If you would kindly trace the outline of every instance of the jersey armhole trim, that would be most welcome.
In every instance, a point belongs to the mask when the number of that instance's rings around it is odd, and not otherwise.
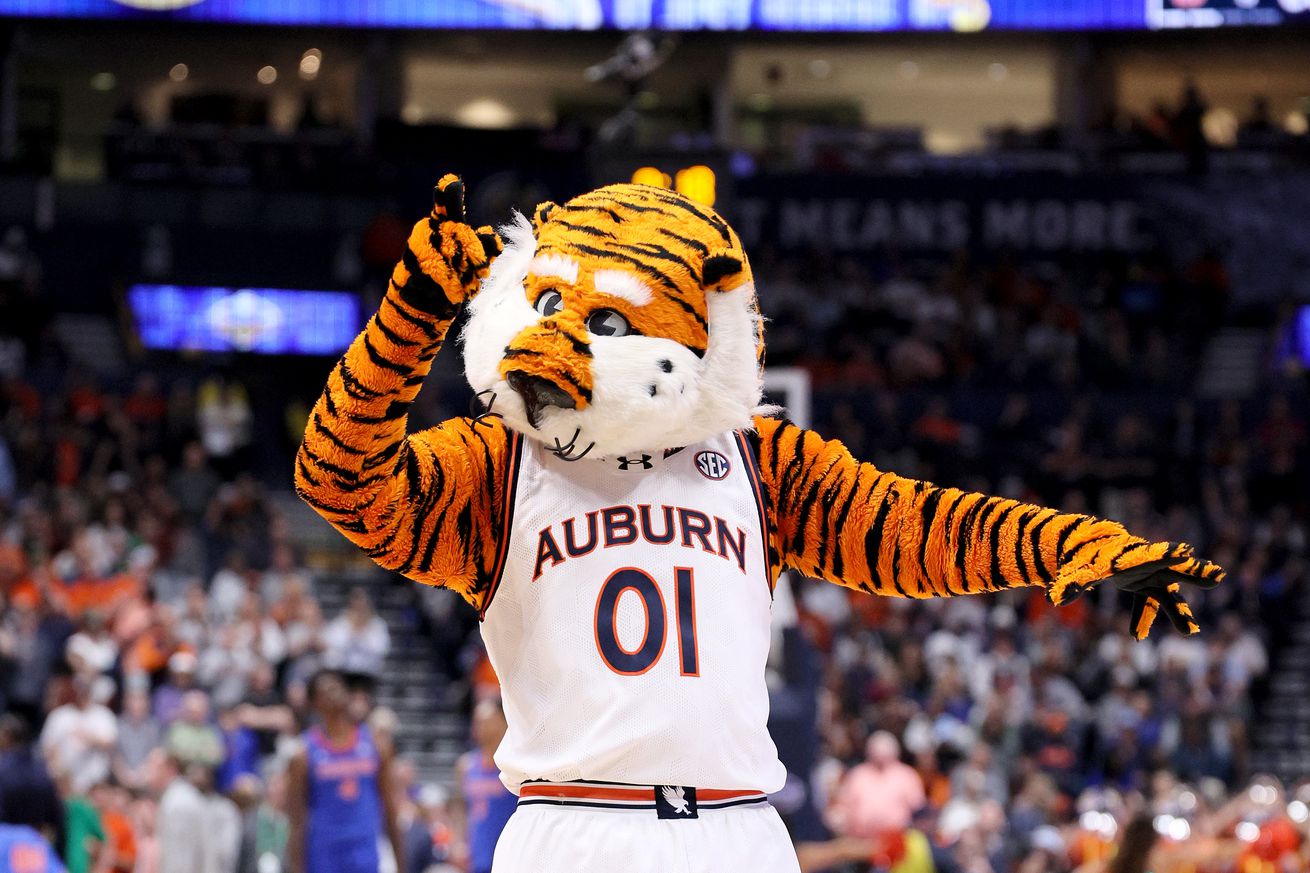
[[[479,621],[483,621],[500,584],[508,554],[522,451],[523,436],[511,430],[508,445],[508,455],[504,477],[501,537],[491,577],[491,583],[478,614]]]
[[[769,539],[771,535],[763,495],[763,491],[759,473],[758,461],[744,434],[740,431],[734,431],[734,435],[755,500],[759,516],[765,573],[772,598],[776,582],[769,557]]]

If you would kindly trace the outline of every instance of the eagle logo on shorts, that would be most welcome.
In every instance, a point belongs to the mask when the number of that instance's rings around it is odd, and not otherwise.
[[[690,815],[691,811],[683,788],[679,786],[662,786],[660,790],[664,801],[671,807],[674,812],[680,815]]]

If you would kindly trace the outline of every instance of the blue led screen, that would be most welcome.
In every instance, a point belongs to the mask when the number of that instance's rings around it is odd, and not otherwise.
[[[179,351],[240,352],[267,354],[335,355],[344,350],[362,328],[361,304],[355,295],[347,292],[251,288],[201,287],[137,284],[128,289],[127,299],[142,343],[146,348]]]
[[[763,30],[767,31],[1040,30],[1119,29],[1267,25],[1310,20],[1310,0],[0,0],[0,16],[51,18],[144,19],[207,22],[400,28],[565,29]]]

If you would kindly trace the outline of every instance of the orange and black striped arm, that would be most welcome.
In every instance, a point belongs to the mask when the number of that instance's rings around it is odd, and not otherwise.
[[[432,215],[416,224],[379,309],[333,369],[325,389],[313,409],[295,463],[295,487],[299,495],[378,564],[420,582],[451,587],[479,608],[495,575],[503,523],[501,509],[515,440],[497,420],[452,419],[433,429],[407,436],[407,414],[460,307],[475,291],[501,244],[489,227],[475,230],[464,223],[462,183],[452,175],[438,183]]]
[[[919,598],[974,594],[1026,586],[1042,586],[1053,604],[1065,604],[1107,579],[1135,596],[1131,630],[1138,639],[1145,637],[1158,612],[1165,612],[1179,631],[1190,634],[1199,629],[1180,592],[1182,583],[1209,589],[1223,580],[1223,569],[1193,556],[1189,545],[1174,543],[1151,543],[1130,534],[1118,522],[1065,513],[1017,501],[946,488],[885,472],[855,459],[843,444],[781,420],[759,417],[751,438],[759,466],[769,522],[771,574],[786,568],[874,594]]]

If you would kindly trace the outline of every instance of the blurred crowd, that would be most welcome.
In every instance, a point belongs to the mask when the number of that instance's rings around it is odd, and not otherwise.
[[[1292,796],[1250,766],[1256,697],[1268,680],[1271,647],[1287,635],[1305,589],[1306,400],[1298,368],[1268,367],[1255,401],[1202,401],[1193,395],[1202,350],[1225,316],[1230,281],[1219,259],[1204,252],[1189,264],[1133,261],[1079,270],[1005,263],[980,265],[963,256],[945,268],[887,258],[873,261],[772,259],[766,255],[758,274],[769,324],[769,363],[802,366],[814,377],[814,423],[880,467],[949,484],[1114,518],[1147,538],[1188,542],[1230,569],[1229,580],[1196,603],[1204,632],[1199,638],[1178,637],[1162,621],[1148,642],[1130,641],[1127,607],[1112,586],[1059,611],[1029,592],[927,603],[868,598],[822,582],[797,580],[799,622],[819,657],[819,734],[808,784],[815,821],[798,814],[798,835],[824,863],[844,860],[847,868],[1045,873],[1098,868],[1134,818],[1147,815],[1164,834],[1153,869],[1183,869],[1190,856],[1167,848],[1183,827],[1194,849],[1202,836],[1214,840],[1202,869],[1231,870],[1258,845],[1285,870],[1305,870],[1306,794]],[[1284,836],[1269,848],[1269,826]]]
[[[1304,592],[1306,405],[1300,372],[1268,368],[1255,401],[1209,401],[1192,395],[1204,347],[1230,313],[1231,280],[1219,255],[1202,251],[1183,264],[1155,255],[1073,264],[909,260],[888,252],[869,258],[783,255],[755,252],[772,365],[805,367],[814,381],[813,425],[879,466],[920,478],[1112,517],[1149,539],[1186,541],[1230,570],[1229,581],[1195,603],[1205,634],[1185,640],[1161,625],[1148,643],[1130,643],[1125,605],[1108,589],[1057,612],[1027,593],[926,604],[859,597],[839,587],[797,579],[796,608],[805,647],[816,655],[817,726],[802,779],[811,813],[789,816],[809,869],[1055,873],[1098,868],[1145,816],[1163,870],[1207,839],[1213,871],[1236,870],[1253,851],[1300,870],[1307,798],[1254,772],[1249,759],[1256,702]],[[0,247],[0,711],[0,816],[43,831],[76,871],[168,871],[157,831],[159,805],[180,779],[202,794],[231,838],[215,870],[268,873],[287,841],[285,763],[308,720],[306,681],[324,665],[352,676],[361,720],[391,643],[366,589],[354,590],[339,615],[325,616],[295,533],[269,493],[287,485],[257,480],[258,421],[283,415],[261,407],[237,377],[146,368],[113,383],[77,367],[31,366],[50,359],[38,259],[11,233]],[[398,804],[415,837],[416,862],[459,857],[448,800],[435,785],[423,790],[402,758]],[[469,683],[494,688],[494,678],[472,666]]]
[[[354,714],[382,735],[395,729],[395,715],[372,706],[372,688],[391,646],[387,624],[375,611],[368,588],[352,589],[338,615],[323,615],[314,574],[307,570],[287,519],[252,472],[252,422],[256,411],[242,383],[220,375],[187,376],[143,369],[114,381],[62,363],[46,319],[31,317],[42,297],[41,270],[16,233],[8,235],[0,264],[0,845],[34,832],[55,848],[71,873],[274,873],[282,868],[288,834],[286,767],[311,719],[306,684],[321,668],[339,671],[351,681]],[[412,763],[397,758],[391,782],[415,873],[455,851],[448,794],[436,785],[419,785]],[[186,833],[164,827],[172,808],[185,802],[209,810],[206,870],[179,869]]]
[[[1125,152],[1175,152],[1187,157],[1192,169],[1205,169],[1208,152],[1217,149],[1232,149],[1293,155],[1306,153],[1307,129],[1310,125],[1310,106],[1303,102],[1294,110],[1280,117],[1276,115],[1267,96],[1259,93],[1251,94],[1246,108],[1214,106],[1194,81],[1187,81],[1175,99],[1156,99],[1145,113],[1131,113],[1110,105],[1091,128],[1091,141],[1106,155]],[[1003,130],[994,144],[1002,148],[1068,148],[1074,144],[1068,131],[1054,128],[1032,134]]]

